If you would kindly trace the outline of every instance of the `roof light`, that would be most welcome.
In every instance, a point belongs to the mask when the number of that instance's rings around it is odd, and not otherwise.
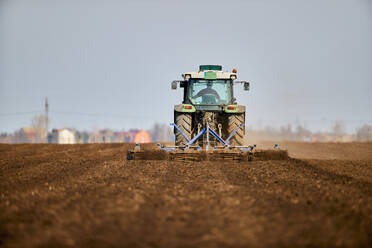
[[[233,73],[237,73],[237,69],[235,67],[232,71]]]

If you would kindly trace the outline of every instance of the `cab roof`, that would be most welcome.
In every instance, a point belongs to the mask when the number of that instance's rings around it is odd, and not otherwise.
[[[209,80],[220,79],[233,79],[233,80],[237,79],[237,75],[236,72],[223,72],[222,70],[222,66],[218,65],[200,65],[199,67],[199,71],[197,72],[187,72],[181,75],[183,76],[184,80],[193,79],[205,79]]]

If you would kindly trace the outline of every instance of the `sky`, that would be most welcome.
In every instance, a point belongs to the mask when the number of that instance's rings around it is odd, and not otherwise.
[[[251,90],[247,93],[240,84],[235,87],[235,94],[239,104],[247,106],[246,121],[247,126],[260,127],[267,125],[277,126],[287,123],[300,123],[312,130],[327,131],[336,120],[342,120],[350,132],[364,123],[372,123],[372,0],[307,0],[179,1],[163,1],[65,0],[0,0],[0,132],[12,132],[24,126],[29,126],[34,115],[43,113],[45,97],[49,99],[51,128],[73,127],[82,130],[105,128],[120,130],[132,128],[148,128],[156,122],[169,124],[173,119],[173,106],[182,102],[182,90],[172,91],[170,87],[171,80],[181,80],[181,74],[188,71],[197,71],[200,64],[220,64],[226,70],[238,69],[238,79],[251,82]]]

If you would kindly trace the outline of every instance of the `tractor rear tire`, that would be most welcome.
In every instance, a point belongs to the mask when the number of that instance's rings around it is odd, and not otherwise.
[[[245,113],[242,113],[238,114],[229,114],[228,119],[228,136],[230,136],[238,126],[245,123]],[[234,135],[230,140],[230,146],[243,146],[245,142],[244,141],[245,131],[245,127],[243,126],[236,131]]]
[[[179,127],[189,140],[191,140],[192,128],[192,116],[191,114],[179,113],[176,112],[175,115],[175,124]],[[175,128],[174,133],[175,131],[175,145],[178,146],[185,146],[187,142],[184,136]]]

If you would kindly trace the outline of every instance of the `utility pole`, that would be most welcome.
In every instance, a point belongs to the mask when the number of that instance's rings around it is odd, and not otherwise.
[[[45,101],[45,121],[46,137],[48,143],[48,129],[49,115],[48,117],[49,109],[48,99],[46,96]]]

